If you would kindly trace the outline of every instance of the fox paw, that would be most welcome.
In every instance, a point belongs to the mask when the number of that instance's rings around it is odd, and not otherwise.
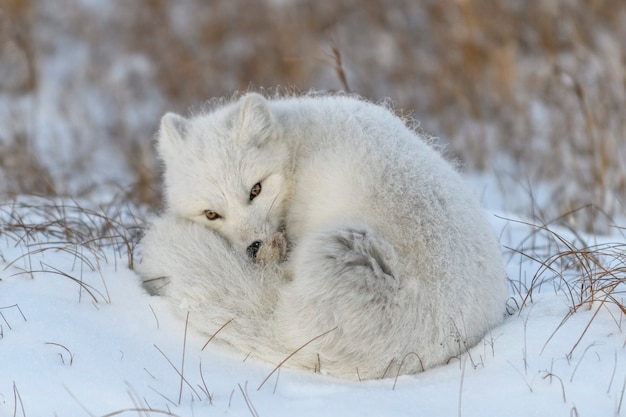
[[[278,232],[269,236],[261,245],[255,258],[255,262],[262,264],[267,264],[271,262],[281,262],[285,258],[287,251],[287,240],[282,232]]]

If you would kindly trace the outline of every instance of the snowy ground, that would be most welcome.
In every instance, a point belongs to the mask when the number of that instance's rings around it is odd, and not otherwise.
[[[274,372],[274,364],[259,363],[209,343],[207,336],[194,332],[159,299],[144,293],[134,272],[128,268],[128,243],[133,234],[107,222],[100,210],[81,214],[68,207],[53,214],[44,206],[51,201],[27,201],[24,206],[1,205],[0,246],[0,416],[209,415],[264,416],[606,416],[626,414],[622,405],[626,380],[626,340],[621,330],[623,315],[615,305],[598,301],[580,308],[564,322],[584,284],[578,281],[583,274],[567,262],[555,263],[538,278],[544,283],[533,285],[533,296],[522,309],[513,309],[504,322],[475,347],[453,362],[417,375],[363,382],[349,382],[285,368]],[[511,284],[511,307],[520,306],[544,260],[564,249],[553,234],[514,220],[502,212],[502,194],[485,178],[471,181],[491,212],[492,223],[504,247],[522,251],[503,249]],[[608,252],[607,267],[624,269],[620,250],[626,239],[616,232],[615,236],[590,238],[586,245],[598,244]],[[86,233],[84,245],[67,244],[79,230],[91,229],[105,230],[111,241],[94,245]],[[582,246],[581,237],[555,228],[569,242]],[[29,229],[30,224],[48,224],[46,230]],[[115,213],[116,218],[123,223],[124,213]]]

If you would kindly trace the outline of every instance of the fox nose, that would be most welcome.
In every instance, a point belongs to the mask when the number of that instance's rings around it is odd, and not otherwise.
[[[249,257],[253,259],[256,258],[258,252],[261,245],[262,245],[262,241],[258,240],[256,241],[255,241],[247,247],[246,251]]]

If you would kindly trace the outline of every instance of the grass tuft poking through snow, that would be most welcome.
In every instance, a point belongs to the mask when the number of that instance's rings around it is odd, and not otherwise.
[[[589,321],[567,354],[570,358],[587,331],[603,309],[615,323],[618,330],[622,331],[622,320],[626,312],[626,245],[622,227],[614,226],[619,242],[611,241],[609,237],[599,237],[589,236],[578,232],[574,229],[561,226],[554,226],[544,223],[537,225],[522,221],[508,220],[530,227],[531,233],[519,243],[516,248],[506,248],[536,263],[536,270],[530,280],[521,279],[511,282],[522,308],[532,304],[535,297],[549,289],[561,294],[568,302],[569,310],[562,320],[562,325],[580,309],[594,311]],[[546,340],[546,344],[552,339],[561,326]]]

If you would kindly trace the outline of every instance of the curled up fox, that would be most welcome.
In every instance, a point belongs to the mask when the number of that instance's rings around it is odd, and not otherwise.
[[[143,259],[139,269],[148,290],[168,300],[198,330],[210,335],[219,330],[215,338],[245,353],[275,365],[291,355],[283,366],[311,370],[343,378],[377,378],[419,372],[447,362],[480,341],[503,317],[507,293],[506,280],[499,245],[481,207],[456,170],[409,125],[386,107],[353,96],[320,94],[270,97],[249,93],[188,118],[168,113],[162,119],[156,148],[164,165],[165,211],[152,221],[142,242]]]

